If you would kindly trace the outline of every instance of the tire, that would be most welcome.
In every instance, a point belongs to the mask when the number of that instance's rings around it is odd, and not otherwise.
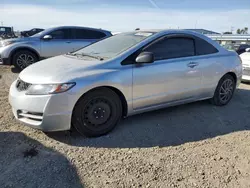
[[[102,89],[97,89],[90,92],[82,96],[77,103],[74,108],[72,118],[72,124],[79,133],[85,136],[90,137],[97,137],[109,133],[118,123],[122,116],[122,104],[120,99],[118,95],[113,91],[107,88],[100,88]]]
[[[210,101],[211,101],[211,103],[217,106],[223,106],[228,104],[231,100],[233,96],[236,86],[236,81],[231,75],[227,74],[226,75],[222,77],[218,84],[213,97]]]
[[[22,50],[18,51],[13,55],[12,64],[20,71],[24,69],[30,65],[38,61],[38,59],[37,55],[32,52],[28,50]]]

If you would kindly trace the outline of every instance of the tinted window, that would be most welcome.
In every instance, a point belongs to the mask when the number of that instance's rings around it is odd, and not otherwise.
[[[206,41],[202,39],[198,38],[196,38],[196,54],[199,55],[204,55],[211,54],[219,52],[218,51],[215,47]]]
[[[166,59],[183,57],[194,56],[195,54],[194,44],[194,40],[189,38],[167,38],[155,43],[147,48],[145,51],[148,51],[153,52],[156,60]]]
[[[58,30],[53,31],[48,35],[50,35],[54,38],[52,39],[71,39],[71,36],[70,29],[60,29]]]
[[[82,29],[74,29],[75,39],[100,39],[106,37],[106,34],[102,32],[92,30]]]

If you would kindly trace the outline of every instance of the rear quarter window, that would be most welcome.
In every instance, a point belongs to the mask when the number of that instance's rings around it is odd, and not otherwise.
[[[196,50],[196,55],[204,55],[213,54],[218,52],[218,49],[213,46],[213,45],[202,39],[197,37],[195,40]]]
[[[106,34],[100,31],[93,30],[89,29],[74,29],[74,33],[75,39],[100,39],[106,37]]]

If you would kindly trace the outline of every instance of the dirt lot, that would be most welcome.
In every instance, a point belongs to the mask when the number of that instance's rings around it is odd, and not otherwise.
[[[224,107],[216,107],[205,101],[166,109],[139,115],[123,120],[113,132],[106,136],[90,139],[82,137],[74,131],[47,134],[24,126],[15,121],[8,103],[8,89],[10,84],[17,75],[8,67],[0,66],[0,167],[0,187],[42,187],[46,188],[51,187],[116,187],[200,187],[223,188],[250,187],[250,120],[249,116],[250,110],[250,85],[241,84],[230,104]]]

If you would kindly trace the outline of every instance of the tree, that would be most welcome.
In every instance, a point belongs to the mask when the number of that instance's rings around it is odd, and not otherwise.
[[[248,34],[248,27],[245,27],[244,29],[245,33],[243,34]]]
[[[237,34],[248,34],[248,27],[246,27],[242,29],[237,29]]]

